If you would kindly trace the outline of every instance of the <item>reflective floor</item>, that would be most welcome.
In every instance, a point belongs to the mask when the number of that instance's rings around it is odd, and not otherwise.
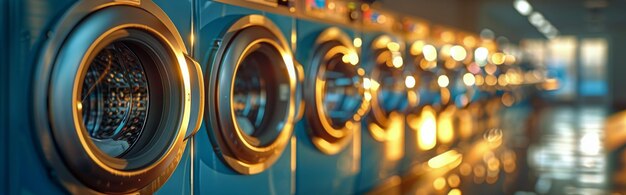
[[[528,157],[527,161],[529,167],[528,178],[534,178],[535,182],[528,191],[533,191],[543,194],[607,194],[607,159],[603,145],[603,132],[606,113],[603,109],[594,107],[586,107],[574,108],[564,107],[544,110],[540,115],[536,143],[533,138],[527,151]]]
[[[514,194],[518,195],[529,194],[619,194],[611,185],[607,151],[604,147],[604,127],[608,112],[600,106],[575,107],[571,106],[538,106],[534,109],[528,105],[508,108],[503,108],[496,120],[499,127],[485,131],[483,138],[465,146],[459,145],[458,151],[462,156],[462,160],[435,171],[426,171],[403,185],[404,194]]]

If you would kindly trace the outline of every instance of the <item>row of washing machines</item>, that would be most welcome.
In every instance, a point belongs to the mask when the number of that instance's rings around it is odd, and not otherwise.
[[[497,110],[489,97],[503,89],[495,75],[506,70],[504,58],[490,57],[498,49],[492,41],[482,41],[478,36],[433,28],[419,20],[400,18],[355,1],[306,0],[300,1],[278,0],[10,0],[2,3],[2,73],[4,92],[2,96],[2,137],[0,191],[10,194],[107,194],[130,193],[185,194],[346,194],[383,191],[402,182],[402,176],[414,172],[435,156],[449,151],[480,133],[477,129],[487,129],[488,111]]]

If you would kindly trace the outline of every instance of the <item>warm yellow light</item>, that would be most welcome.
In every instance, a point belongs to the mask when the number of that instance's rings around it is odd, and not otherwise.
[[[443,104],[447,104],[450,100],[451,95],[449,90],[447,89],[449,88],[440,88],[440,91],[441,101]]]
[[[513,106],[513,105],[515,102],[515,96],[514,98],[511,94],[507,93],[504,93],[504,95],[502,95],[502,100],[501,98],[502,104],[504,104],[506,106]]]
[[[377,23],[383,24],[384,23],[388,20],[387,19],[385,15],[379,15],[379,17],[377,19]]]
[[[445,60],[443,65],[448,69],[453,70],[451,69],[456,69],[459,65],[460,64],[456,61],[452,60]]]
[[[455,150],[450,150],[445,152],[430,159],[427,163],[429,167],[435,169],[443,167],[450,165],[455,166],[457,166],[461,163],[462,159],[462,154],[459,153]]]
[[[424,41],[420,41],[422,40],[418,41],[415,41],[411,46],[410,51],[411,55],[416,56],[422,54],[423,48],[425,45]]]
[[[401,120],[392,125],[393,127],[388,129],[387,136],[387,140],[385,146],[385,157],[390,160],[398,160],[402,158],[404,154],[404,120]]]
[[[407,95],[406,100],[408,105],[417,105],[419,102],[419,93],[417,91],[413,90],[409,90],[408,92],[407,90]],[[412,87],[411,88],[415,86],[415,82]],[[406,83],[405,84],[406,86]],[[407,87],[408,89],[408,86]]]
[[[362,11],[366,11],[369,10],[369,4],[364,3],[362,4],[361,5],[361,9]]]
[[[473,116],[471,111],[464,109],[458,111],[459,124],[463,124],[458,127],[459,136],[464,139],[468,139],[472,136],[474,127],[474,116]]]
[[[420,68],[422,68],[424,70],[428,70],[434,68],[438,67],[437,66],[437,63],[434,61],[421,60],[419,66],[420,64]]]
[[[491,75],[495,74],[495,73],[497,70],[497,66],[492,64],[489,64],[485,66],[485,69],[484,69],[487,74]]]
[[[433,182],[433,188],[437,190],[443,190],[446,185],[446,181],[443,177],[440,177],[436,178]]]
[[[503,87],[508,85],[508,82],[505,74],[501,74],[498,78],[498,85],[503,86]]]
[[[484,84],[484,79],[482,75],[475,75],[475,84],[478,86],[480,86]]]
[[[497,158],[493,157],[495,158],[490,158],[487,162],[487,166],[490,171],[494,171],[499,170],[500,166],[500,162]]]
[[[435,110],[429,106],[425,106],[422,110],[419,122],[419,127],[417,135],[418,137],[418,147],[424,151],[429,150],[435,147],[437,142],[436,135],[437,128],[436,124],[437,122]]]
[[[379,86],[380,88],[380,82],[379,84],[376,80],[370,79],[369,78],[370,82],[370,89],[374,91],[378,90]]]
[[[362,39],[360,38],[355,38],[353,41],[353,45],[358,48],[362,46]]]
[[[392,64],[395,68],[399,68],[403,66],[403,58],[399,55],[394,55],[392,59]]]
[[[290,43],[293,49],[294,48],[295,48],[299,39],[301,39],[298,36],[298,32],[296,30],[292,30],[291,33],[290,39]],[[295,8],[291,9],[290,7],[290,12],[295,12]]]
[[[387,45],[387,47],[390,51],[395,52],[399,51],[400,49],[400,45],[398,43],[394,42],[389,42]]]
[[[510,173],[514,172],[516,168],[516,164],[514,163],[510,164],[507,165],[503,167],[505,168],[503,168],[505,172]]]
[[[440,52],[441,56],[446,57],[450,57],[451,55],[451,51],[452,45],[448,44],[441,46]]]
[[[506,55],[505,55],[502,53],[495,53],[491,56],[491,60],[493,64],[500,65],[504,63],[505,61]]]
[[[357,71],[358,75],[363,76],[365,75],[365,70],[362,68],[358,68]]]
[[[344,63],[348,63],[352,65],[357,65],[359,61],[359,58],[356,52],[352,52],[348,54],[343,56],[342,59],[342,60]]]
[[[503,168],[506,173],[511,173],[516,170],[514,169],[516,168],[515,153],[511,151],[506,151],[502,156],[502,160]]]
[[[500,129],[495,128],[487,131],[483,136],[483,138],[486,142],[487,146],[493,149],[498,148],[502,143],[502,130]]]
[[[193,33],[191,33],[189,39],[191,44],[194,45],[195,45],[195,34]]]
[[[424,45],[422,49],[422,51],[424,55],[424,59],[428,61],[433,62],[437,60],[437,52],[436,48],[432,45]]]
[[[415,78],[412,76],[407,76],[405,79],[405,84],[407,88],[413,88],[415,86],[416,82]]]
[[[441,33],[441,37],[442,41],[449,43],[454,41],[454,33],[450,31],[445,31]]]
[[[463,43],[466,47],[470,47],[473,48],[476,44],[476,38],[475,38],[472,36],[467,36],[463,39]]]
[[[463,81],[466,86],[473,86],[475,84],[476,80],[473,74],[469,73],[465,73],[463,76]]]
[[[331,2],[329,2],[327,6],[330,10],[331,10],[335,9],[336,5],[335,7],[335,3]]]
[[[387,48],[388,43],[392,42],[393,40],[388,36],[383,36],[376,39],[378,40],[374,42],[371,44],[375,44],[371,47],[376,48]]]
[[[454,136],[453,116],[453,112],[455,112],[450,108],[441,113],[437,121],[438,122],[437,127],[437,134],[438,140],[442,143],[449,143],[453,140]]]
[[[470,175],[472,173],[472,169],[471,165],[467,163],[464,163],[459,167],[459,171],[461,175],[466,176]]]
[[[447,76],[445,75],[441,75],[439,76],[437,81],[439,86],[443,88],[448,87],[449,83],[449,80]]]
[[[516,60],[516,57],[512,55],[506,55],[505,60],[505,65],[511,65],[515,64]]]
[[[552,78],[547,78],[541,85],[541,87],[545,90],[555,90],[559,89],[560,85],[560,83],[558,79]]]
[[[487,75],[485,78],[485,83],[490,86],[493,86],[497,84],[497,78],[495,76],[491,75]]]
[[[391,113],[389,119],[389,126],[383,130],[384,134],[384,147],[385,159],[390,160],[397,160],[401,159],[404,155],[404,132],[405,122],[404,117],[396,113]]]
[[[484,177],[486,172],[485,167],[483,165],[479,164],[480,165],[475,166],[473,170],[474,175],[477,177]]]
[[[451,174],[448,178],[447,180],[449,185],[454,188],[458,187],[460,185],[460,181],[461,181],[459,176],[456,174]]]
[[[370,79],[368,78],[364,78],[363,81],[363,85],[364,89],[368,90],[371,89],[372,85],[372,83]]]
[[[373,136],[376,140],[384,142],[386,138],[386,133],[385,129],[379,126],[378,124],[374,123],[370,123],[368,127],[369,127],[370,134],[372,134],[372,138]]]
[[[448,193],[448,195],[462,195],[462,194],[461,190],[457,189],[451,189]]]
[[[459,45],[455,45],[450,48],[451,57],[455,60],[458,61],[463,61],[466,57],[467,54],[466,49]]]
[[[364,96],[363,96],[366,101],[369,102],[372,98],[372,96],[370,92],[368,91],[367,90],[364,94]]]
[[[342,58],[342,62],[345,63],[349,63],[350,61],[350,56],[348,55],[343,55]]]

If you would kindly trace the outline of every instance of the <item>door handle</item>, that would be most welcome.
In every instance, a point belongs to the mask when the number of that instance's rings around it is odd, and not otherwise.
[[[188,68],[190,77],[191,91],[191,102],[190,123],[187,130],[184,138],[185,140],[195,135],[201,126],[204,113],[205,102],[204,79],[201,67],[200,67],[199,63],[189,56],[185,54],[185,58]]]

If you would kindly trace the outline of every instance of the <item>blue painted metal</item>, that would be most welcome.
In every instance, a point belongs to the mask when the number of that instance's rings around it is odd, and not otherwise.
[[[193,170],[194,184],[194,193],[201,194],[292,194],[295,189],[294,180],[296,171],[292,168],[295,158],[292,144],[288,144],[276,162],[268,169],[260,173],[249,175],[241,174],[235,171],[222,161],[219,151],[215,150],[209,132],[211,126],[205,118],[201,128],[195,137],[195,151],[193,162],[195,166]],[[209,0],[198,0],[197,15],[196,47],[194,53],[195,57],[201,65],[206,79],[213,65],[214,55],[226,30],[235,22],[241,18],[253,14],[264,15],[277,25],[287,40],[291,40],[293,21],[292,17],[215,1]]]
[[[354,145],[360,141],[353,139],[361,139],[356,133],[348,145],[336,154],[329,155],[322,152],[312,143],[309,131],[310,125],[308,125],[306,117],[297,123],[295,133],[297,140],[296,190],[297,194],[353,194],[359,169],[360,158],[359,151],[359,145]],[[303,19],[297,20],[297,30],[298,38],[296,50],[296,60],[301,63],[305,72],[305,75],[309,75],[310,67],[312,62],[313,50],[316,47],[315,42],[319,35],[325,30],[335,25]],[[354,29],[340,26],[341,30],[353,39],[357,33]],[[356,125],[353,131],[361,131],[360,127]],[[316,90],[314,89],[305,89],[308,90]]]
[[[40,49],[47,40],[47,35],[54,33],[53,29],[78,1],[74,0],[2,0],[0,7],[0,24],[3,30],[0,32],[2,52],[0,70],[0,84],[7,95],[0,96],[0,111],[0,129],[2,129],[2,145],[0,149],[0,194],[68,194],[67,190],[57,180],[58,172],[45,164],[46,160],[42,151],[49,148],[42,148],[36,139],[34,120],[32,110],[32,87],[37,79],[34,74],[37,68],[35,64],[40,54]],[[191,160],[187,149],[182,160],[175,172],[157,194],[188,194],[190,186],[190,174],[187,169]],[[189,34],[190,10],[190,2],[183,1],[177,2],[158,0],[158,4],[170,15],[181,34]],[[75,10],[74,11],[87,13],[92,10]]]
[[[375,189],[381,184],[393,177],[399,175],[399,171],[400,159],[390,159],[386,158],[387,151],[385,149],[387,143],[376,140],[370,132],[369,125],[374,122],[371,120],[367,120],[368,117],[374,117],[371,110],[362,122],[361,141],[361,154],[360,173],[359,171],[356,187],[356,193],[365,193]],[[375,63],[367,62],[367,60],[372,60],[373,53],[371,50],[372,43],[380,36],[389,34],[379,31],[367,31],[362,33],[363,46],[361,50],[361,60],[364,65],[366,76],[371,75]],[[403,112],[407,105],[406,94],[372,94],[372,96],[379,95],[387,95],[403,99],[402,104],[390,110],[395,110],[399,112]]]

